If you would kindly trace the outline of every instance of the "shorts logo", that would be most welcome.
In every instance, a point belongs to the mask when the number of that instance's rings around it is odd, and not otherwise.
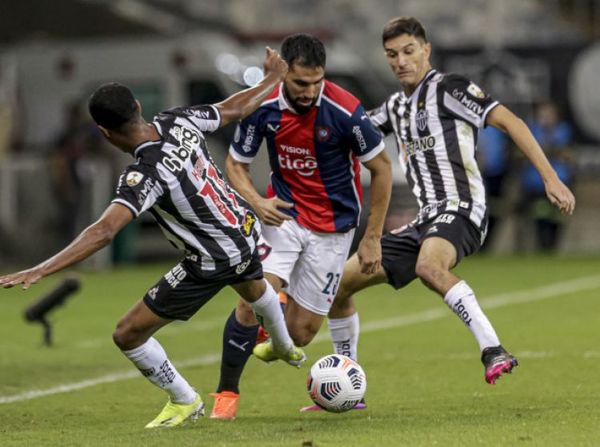
[[[178,264],[170,271],[164,276],[165,279],[168,283],[173,289],[177,287],[183,279],[187,276],[187,272],[186,272],[181,264]]]
[[[256,221],[256,219],[251,213],[247,213],[244,218],[244,221],[242,225],[242,229],[245,236],[250,236],[254,227],[254,225]]]
[[[434,223],[442,223],[451,224],[455,219],[457,217],[451,214],[441,214],[435,219]]]
[[[152,299],[154,300],[155,299],[159,289],[159,286],[156,286],[148,291],[148,296]]]
[[[438,229],[436,225],[432,225],[427,231],[427,234],[436,233],[438,232]]]
[[[251,262],[251,260],[248,260],[240,264],[236,267],[236,274],[238,274],[238,275],[242,273],[247,269]]]
[[[427,127],[428,115],[428,113],[426,109],[420,109],[416,114],[416,120],[417,128],[421,131],[425,131]]]
[[[145,176],[139,172],[135,171],[132,171],[127,174],[126,178],[126,182],[128,186],[133,187],[139,184],[143,178]]]
[[[331,130],[327,127],[322,127],[320,126],[316,128],[317,140],[320,142],[324,142],[329,140],[331,134]]]

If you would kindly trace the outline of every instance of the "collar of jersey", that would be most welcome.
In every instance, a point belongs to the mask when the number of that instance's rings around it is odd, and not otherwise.
[[[408,99],[413,97],[421,88],[425,82],[429,79],[437,72],[436,70],[432,68],[427,72],[423,78],[419,83],[413,92],[410,96],[405,96],[407,95],[403,92],[404,97]]]
[[[299,114],[293,108],[287,101],[284,94],[284,90],[283,83],[280,84],[278,98],[278,102],[280,110],[289,110],[295,114]],[[326,81],[324,79],[316,102],[314,107],[320,107],[322,97]]]
[[[135,148],[133,153],[135,158],[139,157],[139,151],[147,147],[161,142],[158,140],[149,140],[151,141],[146,141],[142,143]],[[154,122],[150,123],[154,126],[161,138],[161,140],[163,136],[162,131],[160,124],[156,122]]]

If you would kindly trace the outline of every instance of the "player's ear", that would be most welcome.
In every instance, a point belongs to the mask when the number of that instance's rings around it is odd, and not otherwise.
[[[426,59],[429,59],[431,54],[431,43],[427,42],[428,43],[424,43],[423,46],[426,57]]]
[[[135,101],[136,105],[136,109],[137,113],[141,115],[142,109],[141,103],[136,99]]]
[[[98,125],[98,127],[104,136],[108,139],[110,139],[111,135],[109,130],[102,126]]]

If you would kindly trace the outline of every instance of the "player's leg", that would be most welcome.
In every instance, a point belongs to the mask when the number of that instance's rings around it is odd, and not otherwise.
[[[259,326],[253,309],[250,303],[241,298],[236,308],[229,317],[224,327],[221,364],[219,384],[216,393],[211,394],[216,400],[211,414],[211,418],[232,420],[236,417],[240,390],[239,385],[243,371],[256,343],[257,333]],[[264,276],[277,292],[288,278],[301,248],[294,234],[294,228],[285,224],[280,227],[263,226],[263,234],[259,246],[259,250],[263,255],[263,270],[265,266],[276,272],[264,272]]]
[[[473,291],[467,283],[452,273],[451,269],[465,256],[478,250],[481,242],[481,235],[479,230],[467,219],[459,215],[448,213],[444,213],[436,218],[432,225],[424,228],[424,239],[420,250],[415,269],[417,274],[424,284],[441,295],[448,306],[463,322],[471,332],[477,341],[482,353],[482,360],[486,368],[485,377],[487,382],[493,384],[500,375],[505,372],[510,372],[517,363],[516,359],[504,350],[496,333],[489,320],[480,307]]]
[[[223,286],[217,284],[200,287],[196,285],[184,263],[180,263],[164,276],[119,322],[113,336],[113,340],[123,353],[151,383],[164,390],[169,396],[169,401],[158,416],[146,428],[176,426],[187,420],[194,420],[203,413],[204,405],[199,395],[173,365],[162,346],[152,335],[162,327],[176,319],[186,320],[191,316]]]
[[[358,257],[355,253],[345,264],[343,274],[334,301],[328,314],[328,324],[335,353],[345,355],[358,361],[358,342],[360,330],[359,317],[354,304],[353,295],[361,290],[374,285],[384,283],[389,280],[383,267],[373,274],[362,273]]]
[[[295,347],[288,331],[282,310],[280,304],[278,295],[268,281],[263,279],[259,280],[251,280],[231,285],[244,299],[250,303],[259,321],[266,329],[269,332],[275,356],[294,366],[300,366],[306,358],[302,350]],[[260,265],[258,259],[256,262]]]

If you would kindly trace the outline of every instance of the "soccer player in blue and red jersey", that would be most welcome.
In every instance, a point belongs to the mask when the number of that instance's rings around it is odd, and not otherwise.
[[[381,251],[378,241],[382,231],[391,192],[391,164],[379,134],[372,125],[358,99],[345,90],[325,79],[326,54],[322,42],[310,35],[297,34],[287,37],[282,43],[281,54],[290,67],[287,76],[256,111],[241,122],[231,144],[226,167],[231,184],[252,206],[263,224],[264,251],[263,266],[265,277],[278,292],[285,286],[289,297],[285,312],[288,329],[296,344],[302,347],[311,341],[319,329],[332,304],[360,215],[362,194],[360,178],[360,162],[371,172],[370,207],[365,235],[360,242],[357,254],[364,272],[372,272],[380,269]],[[250,307],[241,300],[228,320],[224,329],[221,374],[211,418],[235,419],[238,404],[240,376],[256,342],[258,324]],[[353,308],[348,315],[332,315],[329,324],[336,352],[355,358],[359,326],[358,317]],[[249,168],[263,140],[267,143],[271,171],[272,198],[262,197],[253,186]],[[256,345],[253,354],[265,361],[275,360],[270,342]]]

